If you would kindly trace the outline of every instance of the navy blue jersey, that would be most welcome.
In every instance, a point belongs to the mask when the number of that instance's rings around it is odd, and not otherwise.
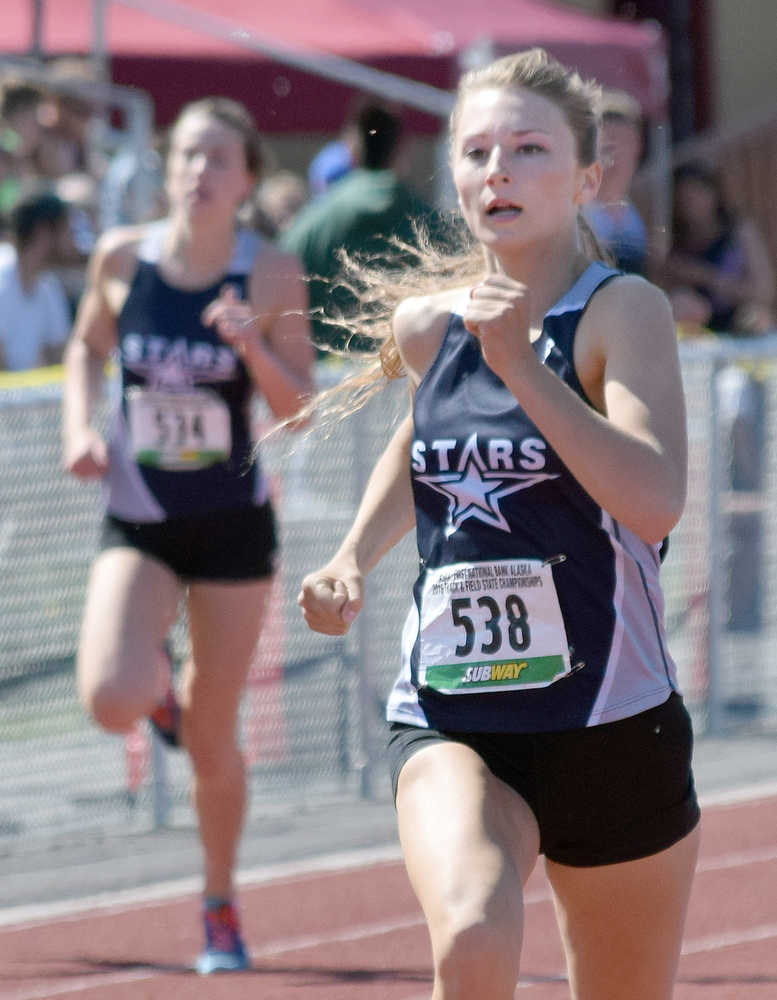
[[[663,702],[676,686],[676,672],[666,648],[659,580],[659,551],[616,522],[581,487],[503,383],[483,361],[478,341],[465,330],[460,314],[453,313],[435,361],[419,385],[415,399],[411,467],[421,568],[403,635],[403,666],[389,701],[389,719],[450,731],[536,732],[584,727],[627,717]],[[595,289],[619,273],[593,262],[548,314],[534,348],[545,365],[585,400],[573,363],[574,338],[579,320]]]
[[[247,280],[261,246],[260,238],[246,231],[237,232],[233,255],[225,274],[209,287],[192,291],[171,287],[161,276],[157,266],[166,223],[151,224],[139,250],[137,270],[117,322],[120,375],[120,394],[109,437],[108,511],[123,520],[142,523],[159,522],[172,517],[259,505],[266,500],[266,486],[252,448],[250,410],[254,387],[249,374],[235,351],[221,340],[215,328],[204,326],[200,318],[205,307],[217,297],[226,282],[237,288],[240,297],[247,298]]]

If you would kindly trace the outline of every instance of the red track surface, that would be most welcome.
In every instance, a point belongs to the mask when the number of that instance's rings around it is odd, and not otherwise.
[[[254,969],[249,973],[203,979],[189,972],[191,960],[200,945],[196,901],[190,897],[123,906],[0,928],[0,997],[4,1000],[81,997],[85,1000],[169,1000],[185,997],[194,1000],[314,1000],[427,1000],[431,989],[429,944],[421,915],[400,863],[384,862],[365,867],[298,875],[243,888],[240,895],[245,936],[252,946]],[[704,811],[702,848],[686,932],[675,1000],[773,1000],[777,995],[777,796],[733,805],[707,807]],[[529,1000],[563,1000],[569,996],[562,955],[542,865],[538,865],[527,888],[527,924],[521,983],[515,996]]]

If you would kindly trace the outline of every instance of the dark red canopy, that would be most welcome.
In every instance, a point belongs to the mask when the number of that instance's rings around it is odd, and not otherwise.
[[[159,124],[167,123],[183,102],[210,93],[228,94],[246,102],[255,113],[260,128],[268,132],[300,131],[327,132],[339,127],[354,92],[354,84],[339,82],[337,65],[327,69],[328,79],[289,63],[285,50],[311,57],[341,57],[445,89],[455,85],[462,54],[475,44],[489,42],[497,53],[539,44],[588,75],[633,93],[650,115],[661,115],[666,97],[663,42],[658,31],[650,26],[594,17],[558,4],[527,0],[443,0],[267,0],[113,0],[106,8],[105,48],[110,58],[113,82],[145,88],[154,97]],[[43,7],[42,46],[46,54],[89,53],[95,44],[94,0],[48,0]],[[32,5],[18,1],[4,5],[0,17],[0,44],[5,52],[19,54],[29,49],[33,25]],[[436,119],[416,115],[415,126],[424,130],[437,128]]]

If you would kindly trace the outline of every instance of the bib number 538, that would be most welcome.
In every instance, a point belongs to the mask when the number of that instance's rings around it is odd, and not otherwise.
[[[494,655],[502,649],[506,637],[508,648],[516,652],[522,652],[529,648],[531,640],[531,633],[526,605],[522,599],[516,594],[509,593],[504,596],[504,608],[490,595],[483,595],[477,598],[476,603],[483,613],[477,617],[482,620],[482,628],[486,634],[480,645],[480,652],[485,655]],[[455,646],[455,654],[460,657],[469,656],[472,652],[479,635],[473,616],[469,613],[472,608],[472,599],[463,597],[451,599],[451,617],[454,625],[464,629],[463,641]]]

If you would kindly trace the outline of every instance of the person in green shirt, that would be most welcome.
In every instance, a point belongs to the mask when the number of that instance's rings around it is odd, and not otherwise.
[[[364,106],[356,115],[356,166],[303,208],[281,238],[282,247],[297,256],[309,278],[309,297],[313,335],[320,353],[344,349],[361,351],[373,349],[373,342],[367,337],[353,336],[337,325],[337,319],[357,307],[357,298],[340,279],[342,252],[393,267],[401,266],[408,256],[392,243],[395,239],[408,244],[416,243],[416,224],[424,225],[432,235],[437,223],[436,211],[400,178],[396,166],[402,132],[402,118],[382,105],[371,103]]]

